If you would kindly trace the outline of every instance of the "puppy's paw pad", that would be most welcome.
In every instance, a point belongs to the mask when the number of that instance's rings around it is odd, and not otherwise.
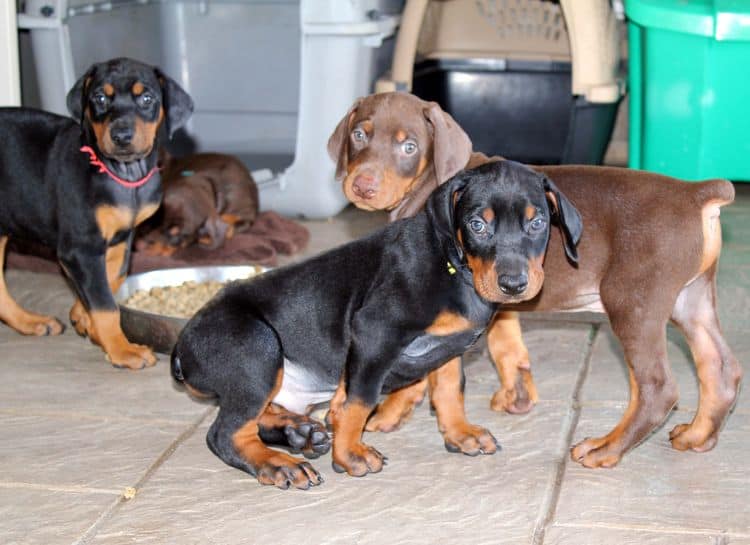
[[[292,424],[285,426],[284,431],[288,444],[294,451],[303,453],[308,458],[315,458],[328,452],[331,446],[331,439],[323,424],[313,419],[307,419],[299,424]]]

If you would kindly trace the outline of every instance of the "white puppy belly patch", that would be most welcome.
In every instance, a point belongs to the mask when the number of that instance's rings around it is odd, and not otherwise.
[[[284,358],[283,378],[281,388],[271,402],[283,406],[288,410],[300,414],[305,414],[310,406],[330,400],[333,396],[336,386],[327,383],[318,376],[301,366]]]

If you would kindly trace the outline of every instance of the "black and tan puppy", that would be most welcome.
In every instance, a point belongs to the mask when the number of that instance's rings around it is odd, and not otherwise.
[[[437,103],[424,101],[412,94],[402,92],[376,93],[356,100],[337,125],[328,142],[328,151],[336,166],[336,177],[341,179],[344,193],[352,203],[363,210],[389,210],[390,221],[411,216],[420,210],[432,191],[460,170],[478,166],[490,160],[483,154],[472,151],[472,143],[468,136],[449,114],[443,111]],[[487,345],[503,383],[491,398],[491,408],[519,414],[529,411],[537,400],[536,388],[532,378],[528,351],[523,341],[517,316],[515,312],[499,311],[487,335]],[[437,376],[395,393],[382,402],[367,424],[367,431],[392,431],[400,427],[411,415],[413,406],[422,400],[429,385]],[[456,414],[448,421],[437,423],[446,433],[463,436],[466,443],[475,443],[467,432],[472,428],[465,415]],[[460,374],[461,359],[456,359],[435,372]]]
[[[188,322],[172,353],[172,376],[185,383],[193,394],[217,396],[220,411],[207,436],[208,445],[225,463],[251,473],[263,484],[304,489],[322,482],[319,473],[308,463],[268,448],[263,439],[286,436],[289,445],[312,454],[326,449],[328,440],[320,423],[299,418],[312,404],[331,399],[334,469],[358,476],[382,470],[384,456],[362,442],[363,428],[380,395],[416,382],[451,358],[463,353],[480,335],[501,303],[518,302],[537,295],[543,283],[541,263],[547,244],[553,214],[564,226],[566,250],[573,256],[581,228],[579,216],[549,180],[516,163],[503,162],[460,173],[431,196],[423,212],[311,260],[270,272],[255,280],[230,285]],[[480,446],[466,454],[495,453],[497,444],[489,432],[479,427]],[[440,397],[443,384],[434,384],[433,395]],[[447,444],[448,450],[461,450],[461,444]],[[450,403],[440,405],[440,411],[451,411]],[[282,418],[280,406],[291,412]]]
[[[135,368],[156,363],[150,348],[130,343],[121,331],[119,310],[112,295],[124,280],[127,270],[134,228],[157,209],[162,195],[158,170],[156,136],[160,125],[165,124],[170,135],[186,122],[192,111],[192,100],[175,82],[155,68],[130,59],[116,59],[92,66],[68,94],[67,101],[73,119],[26,108],[0,108],[0,242],[0,319],[21,333],[32,335],[59,334],[64,328],[56,318],[24,311],[8,294],[1,271],[8,237],[16,237],[45,245],[54,250],[79,297],[70,312],[70,318],[78,332],[100,345],[114,365]]]

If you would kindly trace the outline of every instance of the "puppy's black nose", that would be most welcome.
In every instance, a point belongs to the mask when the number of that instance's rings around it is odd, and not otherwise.
[[[502,292],[509,295],[517,295],[523,292],[528,287],[528,278],[526,272],[519,275],[508,275],[506,274],[500,275],[498,284]]]
[[[110,136],[112,140],[116,145],[121,146],[126,146],[130,144],[133,138],[134,132],[133,128],[130,126],[124,125],[126,126],[114,126],[110,127]]]

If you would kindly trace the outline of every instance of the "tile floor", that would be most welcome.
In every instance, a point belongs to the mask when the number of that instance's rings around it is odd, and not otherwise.
[[[390,457],[384,472],[358,480],[332,472],[329,454],[313,462],[327,482],[305,493],[262,487],[245,474],[224,465],[205,447],[204,436],[216,408],[193,401],[172,384],[164,355],[155,367],[139,372],[118,371],[107,364],[98,348],[78,338],[70,328],[61,337],[25,338],[0,324],[0,543],[8,545],[97,544],[335,545],[398,544],[547,544],[750,545],[750,402],[746,393],[741,396],[713,452],[699,454],[672,451],[666,433],[676,423],[690,419],[697,402],[697,383],[684,341],[675,331],[669,330],[669,354],[683,397],[667,422],[612,470],[587,470],[569,461],[569,445],[590,434],[602,434],[618,421],[627,401],[628,382],[620,352],[606,324],[527,314],[523,321],[541,401],[529,415],[515,416],[491,412],[487,403],[498,382],[482,342],[465,360],[467,375],[466,400],[470,419],[491,429],[504,448],[493,456],[471,458],[446,452],[426,403],[403,429],[391,434],[369,434],[365,439]],[[720,271],[720,313],[726,336],[740,362],[750,363],[750,185],[737,185],[738,201],[723,211],[725,245]],[[61,277],[7,271],[9,289],[25,306],[66,318],[73,297]],[[312,234],[310,254],[365,233],[385,221],[385,217],[348,209],[329,221],[306,222]]]

